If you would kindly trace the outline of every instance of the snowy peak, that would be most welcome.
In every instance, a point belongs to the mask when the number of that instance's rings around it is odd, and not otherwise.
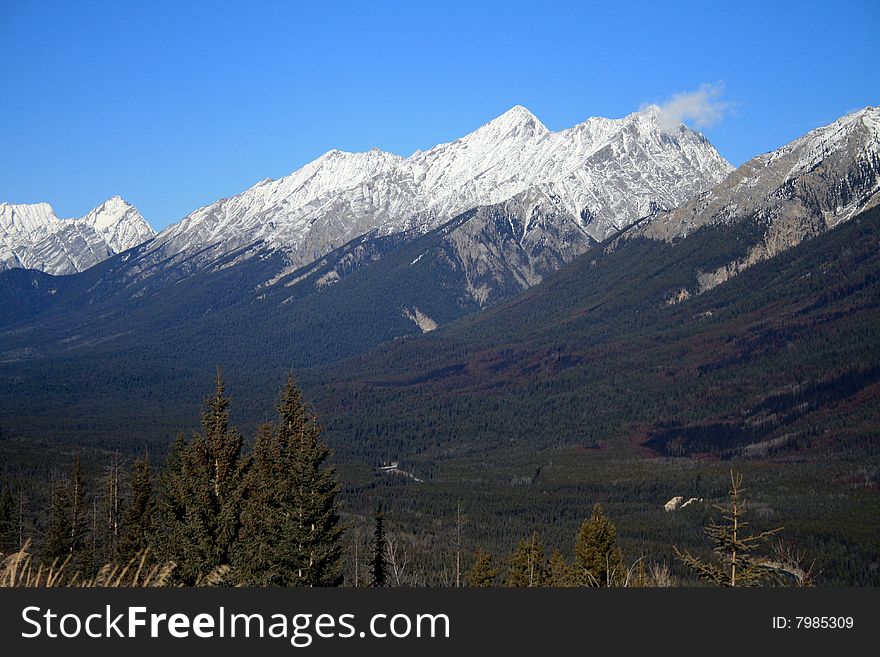
[[[128,212],[132,211],[137,212],[132,205],[123,200],[120,196],[117,195],[112,197],[91,211],[81,219],[82,221],[90,225],[98,230],[105,230],[119,223]]]
[[[300,207],[326,194],[358,185],[378,175],[390,175],[404,158],[375,149],[366,152],[352,153],[333,149],[293,173],[277,180],[258,185],[240,195],[254,210],[265,211],[278,204]]]
[[[866,157],[876,156],[880,150],[880,108],[870,106],[844,116],[828,125],[812,130],[802,137],[772,152],[752,160],[767,166],[784,159],[789,159],[794,155],[798,156],[788,175],[796,175],[810,169],[834,152],[847,151],[854,155]]]
[[[880,106],[868,106],[858,111],[852,115],[858,120],[867,128],[871,130],[876,134],[880,129]]]
[[[659,236],[674,237],[685,234],[702,224],[734,220],[757,214],[770,222],[788,213],[782,211],[797,203],[799,210],[792,215],[800,219],[811,216],[830,226],[848,218],[874,201],[880,186],[880,108],[867,107],[814,130],[772,152],[757,156],[741,166],[715,188],[656,221],[646,230]]]
[[[498,123],[506,121],[516,123],[527,123],[536,124],[546,130],[536,116],[524,106],[517,104],[512,107],[508,110],[488,123]]]
[[[671,240],[688,234],[703,226],[752,220],[761,226],[762,237],[743,259],[726,264],[715,273],[706,273],[702,284],[703,290],[713,286],[755,263],[775,255],[827,230],[880,203],[880,109],[868,107],[815,130],[772,152],[758,156],[742,165],[717,186],[670,212],[660,215],[639,232],[650,237]]]
[[[473,137],[487,135],[496,135],[504,137],[522,135],[532,136],[545,134],[550,132],[540,121],[537,117],[526,108],[520,105],[516,105],[499,116],[485,124],[472,133],[467,137]]]
[[[732,169],[705,138],[685,128],[676,137],[661,136],[654,110],[641,111],[620,119],[592,118],[561,132],[548,130],[526,107],[515,106],[465,136],[404,158],[375,148],[362,154],[331,150],[280,180],[266,180],[237,195],[199,209],[162,233],[156,241],[157,259],[195,253],[206,266],[225,253],[259,245],[284,252],[291,265],[305,265],[356,237],[372,232],[380,234],[431,230],[468,209],[500,203],[539,185],[552,191],[567,212],[582,222],[582,229],[593,239],[600,239],[657,208],[670,208],[719,182]]]
[[[114,196],[90,212],[79,221],[95,230],[114,252],[120,252],[137,245],[153,237],[156,234],[136,208],[118,196]]]
[[[20,204],[0,203],[0,235],[8,234],[31,235],[38,233],[58,221],[57,217],[51,205],[45,202],[34,204]]]
[[[373,179],[394,179],[405,158],[375,149],[365,152],[353,153],[332,149],[294,172],[277,180],[264,180],[238,195],[198,209],[178,223],[167,228],[160,236],[160,245],[172,254],[219,243],[221,250],[237,248],[255,241],[282,238],[299,230],[291,225],[292,221],[304,222],[311,206],[326,207],[330,200],[347,190],[363,186]]]
[[[116,195],[79,219],[59,219],[49,203],[25,204],[0,203],[0,270],[15,267],[35,268],[53,274],[68,274],[88,268],[109,256],[137,245],[153,237],[155,233],[135,207]]]
[[[635,112],[628,117],[632,122],[640,125],[649,130],[657,130],[662,133],[667,135],[674,136],[684,131],[692,131],[689,127],[679,120],[666,116],[656,104],[650,104]]]
[[[664,127],[661,121],[661,113],[659,107],[655,105],[648,105],[640,110],[632,113],[622,119],[624,122],[638,126],[647,131],[660,130],[662,131]],[[677,127],[687,127],[683,124],[679,123]]]
[[[681,122],[671,123],[665,118],[657,105],[650,105],[640,110],[632,113],[620,119],[621,133],[653,141],[663,141],[667,143],[692,143],[709,144],[708,140],[699,132]]]

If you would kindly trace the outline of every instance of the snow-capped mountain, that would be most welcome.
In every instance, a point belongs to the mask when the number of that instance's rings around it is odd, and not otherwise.
[[[730,174],[722,183],[670,212],[660,214],[637,233],[655,238],[671,240],[689,233],[704,225],[754,219],[762,225],[761,238],[744,257],[700,276],[702,289],[713,287],[745,268],[793,246],[808,238],[826,231],[880,202],[880,107],[869,106],[812,131],[777,150],[755,157]]]
[[[155,233],[136,208],[115,195],[80,219],[59,219],[49,203],[27,204],[0,203],[0,270],[20,267],[41,270],[54,275],[78,273],[117,253],[137,245],[153,237]]]
[[[669,134],[660,129],[656,107],[614,120],[595,117],[566,130],[551,132],[527,109],[517,106],[463,138],[403,157],[374,149],[365,153],[349,153],[333,150],[280,180],[265,180],[240,194],[199,209],[161,233],[152,246],[164,257],[208,262],[225,253],[256,244],[284,252],[292,266],[302,266],[361,235],[372,232],[381,235],[434,229],[463,211],[476,207],[501,203],[525,191],[539,186],[577,219],[585,239],[599,239],[657,209],[670,208],[718,183],[732,169],[703,136],[683,126]]]
[[[238,196],[203,209],[157,237],[81,273],[57,279],[34,271],[0,271],[0,363],[11,363],[9,372],[62,355],[93,371],[95,360],[126,352],[135,362],[152,364],[155,372],[196,372],[207,363],[233,363],[243,367],[313,367],[357,355],[401,337],[443,328],[460,318],[509,298],[571,262],[552,283],[520,299],[559,296],[550,304],[571,321],[580,323],[581,313],[570,314],[571,304],[590,309],[589,325],[623,321],[619,312],[639,296],[619,298],[610,316],[599,308],[629,285],[649,288],[642,298],[673,305],[719,283],[750,262],[745,256],[763,257],[848,218],[878,202],[878,109],[868,109],[811,133],[780,150],[759,157],[674,211],[652,212],[672,192],[684,194],[692,179],[675,180],[669,169],[707,171],[702,155],[714,153],[701,137],[681,127],[676,136],[661,132],[651,111],[616,121],[593,120],[578,129],[605,146],[567,145],[583,162],[566,175],[531,184],[548,166],[531,168],[539,150],[505,173],[504,158],[520,158],[512,147],[503,157],[485,150],[502,148],[511,134],[528,143],[559,138],[517,110],[506,127],[483,126],[495,135],[480,141],[483,151],[454,142],[425,153],[402,158],[376,151],[354,155],[333,152],[284,180],[266,182]],[[614,200],[634,218],[646,213],[649,217],[623,233],[671,239],[672,245],[641,239],[620,259],[613,258],[617,236],[597,246],[594,241],[630,220],[616,218],[605,205],[580,205],[571,189]],[[316,251],[366,226],[368,231],[302,266],[290,263],[301,243],[284,242],[303,216],[325,217],[300,233]],[[476,194],[488,175],[496,181],[478,193],[494,200],[493,189],[513,180],[512,172],[521,177],[499,196],[527,186],[502,200],[458,212],[470,202],[462,189]],[[432,187],[409,176],[419,161],[444,161],[444,169],[431,164]],[[409,212],[361,215],[335,211],[354,206],[357,199],[365,210],[407,208]],[[179,252],[166,253],[170,237],[193,237]],[[520,302],[483,314],[482,322],[501,317]],[[366,190],[383,190],[383,204],[370,204]],[[429,231],[445,211],[458,214]],[[520,334],[543,339],[523,322]],[[625,270],[641,259],[647,259],[635,275]],[[713,222],[730,222],[716,229],[696,230]],[[475,364],[475,372],[495,367],[488,361]],[[28,213],[48,212],[47,206],[29,206]],[[621,189],[642,190],[640,197],[626,195]],[[589,288],[599,281],[603,289],[594,296]],[[643,313],[638,302],[625,315]],[[423,204],[413,212],[413,197]]]

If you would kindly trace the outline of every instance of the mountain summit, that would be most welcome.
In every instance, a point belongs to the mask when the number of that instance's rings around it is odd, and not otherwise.
[[[707,225],[755,221],[760,238],[744,257],[725,263],[716,270],[699,274],[701,289],[711,288],[746,268],[826,231],[862,212],[880,203],[880,107],[869,106],[810,132],[777,150],[753,158],[734,171],[720,184],[670,212],[661,214],[640,230],[640,234],[657,239],[676,240]]]
[[[673,207],[720,182],[732,168],[702,135],[685,128],[673,136],[664,134],[649,112],[637,112],[621,119],[593,118],[566,130],[550,132],[528,109],[518,105],[460,139],[403,157],[374,149],[363,154],[332,150],[282,179],[262,182],[235,196],[201,208],[161,233],[154,244],[162,259],[179,255],[194,265],[193,254],[205,265],[234,250],[259,246],[283,252],[292,266],[303,266],[365,233],[387,235],[409,231],[428,232],[468,209],[500,203],[537,187],[578,220],[585,239],[601,239],[646,214]]]
[[[112,255],[142,243],[156,234],[136,208],[118,196],[114,196],[79,219],[59,219],[49,203],[25,204],[0,203],[0,270],[22,267],[41,270],[51,274],[71,274],[88,268]]]

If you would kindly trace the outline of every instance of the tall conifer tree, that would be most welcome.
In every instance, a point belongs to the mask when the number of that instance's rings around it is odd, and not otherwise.
[[[545,548],[538,532],[534,532],[530,538],[521,539],[515,551],[511,556],[505,585],[509,587],[538,587],[546,585]]]
[[[340,523],[336,498],[338,486],[333,466],[328,464],[330,449],[320,438],[321,429],[315,418],[306,408],[293,378],[289,377],[282,391],[278,405],[279,420],[276,426],[265,425],[259,430],[253,453],[253,464],[246,480],[247,497],[243,505],[241,539],[237,552],[237,571],[241,580],[249,584],[284,586],[334,586],[341,582],[341,538],[343,529]]]
[[[63,479],[56,483],[52,492],[48,529],[43,544],[43,555],[46,562],[63,561],[70,555],[71,506],[68,482]]]
[[[679,557],[702,578],[718,586],[731,587],[743,587],[756,586],[794,575],[796,580],[803,574],[809,581],[809,574],[789,567],[791,565],[756,556],[753,552],[761,546],[767,544],[774,535],[781,531],[781,527],[754,534],[749,531],[749,524],[744,519],[746,508],[743,496],[743,475],[730,470],[731,488],[729,492],[730,502],[729,506],[716,506],[723,514],[723,523],[712,521],[705,529],[705,533],[714,542],[715,561],[706,561],[693,556],[688,552],[674,548]]]
[[[148,458],[144,456],[134,462],[133,469],[130,479],[130,499],[122,514],[119,547],[119,557],[122,562],[126,562],[148,548],[154,537],[155,503],[153,489],[152,474]]]
[[[386,584],[387,574],[386,541],[384,527],[384,517],[380,508],[375,517],[375,526],[373,536],[373,545],[371,562],[370,563],[371,587],[384,587]]]
[[[195,434],[191,442],[187,443],[180,437],[172,448],[163,482],[162,517],[163,528],[162,557],[177,563],[175,575],[182,583],[193,585],[201,575],[206,575],[219,566],[230,565],[234,543],[239,533],[241,497],[248,461],[242,454],[242,436],[229,424],[229,402],[225,395],[221,377],[218,370],[214,396],[206,401],[202,422],[203,432]]]
[[[611,586],[622,583],[625,577],[622,554],[617,545],[617,536],[616,527],[604,514],[600,504],[596,502],[591,518],[584,521],[578,533],[575,548],[575,559],[573,571],[574,583],[579,586]]]
[[[472,566],[466,575],[466,581],[469,586],[474,587],[492,587],[498,574],[497,568],[495,568],[492,554],[485,550],[481,546],[477,546],[474,553]]]

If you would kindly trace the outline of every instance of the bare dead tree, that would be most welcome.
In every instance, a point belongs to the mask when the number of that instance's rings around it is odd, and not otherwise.
[[[119,452],[114,452],[105,479],[105,486],[107,521],[106,528],[110,544],[108,550],[110,556],[116,555],[118,547],[119,533],[120,492],[120,476],[121,468]]]
[[[456,508],[455,546],[455,587],[461,587],[461,561],[462,539],[462,533],[463,527],[467,522],[467,518],[463,513],[462,505],[458,501]]]
[[[388,560],[390,574],[395,586],[399,587],[406,586],[410,584],[407,574],[407,570],[410,560],[409,554],[401,545],[397,538],[389,534],[386,537],[386,552]]]
[[[446,564],[444,563],[441,571],[438,575],[440,586],[445,587],[450,587],[452,579],[449,572]]]
[[[95,563],[97,563],[97,555],[98,533],[97,529],[98,525],[98,516],[97,499],[93,499],[93,505],[91,539],[91,552]]]
[[[354,586],[355,588],[359,587],[359,536],[356,532],[354,546]]]
[[[676,585],[675,577],[669,567],[667,563],[657,564],[659,563],[654,563],[649,566],[649,579],[651,586],[658,587],[672,587]]]
[[[783,540],[779,539],[772,545],[774,556],[763,561],[763,565],[774,571],[779,582],[785,584],[792,584],[796,587],[811,587],[815,585],[815,581],[819,574],[817,570],[815,561],[806,564],[806,557],[804,552],[794,548]]]
[[[361,560],[361,553],[369,554],[369,548],[362,550],[364,540],[364,536],[359,526],[352,530],[352,538],[353,548],[352,552],[353,562],[353,585],[356,589],[362,585],[360,572]]]

